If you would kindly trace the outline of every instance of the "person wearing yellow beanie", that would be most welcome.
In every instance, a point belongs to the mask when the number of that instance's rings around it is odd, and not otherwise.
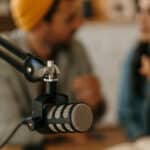
[[[82,5],[81,4],[81,0],[28,0],[11,0],[10,3],[11,12],[16,26],[25,32],[28,32],[27,37],[35,52],[43,58],[43,59],[47,59],[51,52],[49,49],[50,46],[51,48],[55,45],[62,43],[70,43],[74,34],[78,28],[82,25],[83,18],[82,17],[81,9]],[[47,50],[47,45],[49,45],[48,48]]]
[[[79,41],[75,40],[74,35],[79,28],[83,24],[82,5],[82,0],[10,0],[10,6],[12,15],[15,23],[16,23],[17,29],[7,34],[7,36],[12,42],[25,51],[32,53],[45,60],[49,59],[54,60],[60,69],[61,73],[60,78],[58,85],[58,92],[66,94],[72,99],[69,100],[75,102],[76,96],[76,91],[74,90],[72,85],[74,80],[78,78],[79,87],[83,89],[84,87],[81,82],[86,82],[88,88],[84,91],[84,97],[78,96],[78,99],[88,103],[87,97],[88,91],[90,91],[91,99],[95,104],[90,107],[94,106],[93,111],[101,104],[101,95],[97,88],[92,88],[97,86],[98,80],[92,80],[97,82],[91,83],[91,78],[95,78],[93,72],[89,59],[83,47]],[[6,78],[8,75],[9,82],[5,79],[1,84],[2,90],[5,94],[0,94],[1,99],[0,104],[0,109],[7,112],[0,113],[0,119],[2,114],[6,114],[1,121],[4,122],[4,130],[0,130],[0,131],[0,135],[4,135],[1,131],[4,131],[11,121],[16,122],[22,118],[22,111],[24,116],[30,112],[30,107],[31,101],[41,93],[43,89],[41,85],[37,84],[32,84],[26,81],[20,75],[16,75],[12,70],[8,69],[10,72],[1,78],[1,73],[5,74],[3,69],[4,67],[6,71],[8,67],[7,65],[3,66],[0,61],[0,79]],[[40,137],[30,133],[23,129],[18,133],[14,139],[13,138],[13,143],[18,144],[25,145],[38,143],[41,139]],[[8,110],[3,108],[4,105],[1,105],[1,103],[5,103],[5,106],[9,106],[11,101],[16,104],[13,108]],[[88,77],[86,79],[81,77],[85,75]],[[12,83],[12,90],[9,83],[10,83]],[[82,138],[84,142],[86,138]],[[4,87],[2,83],[5,85]],[[29,102],[28,104],[27,99]]]

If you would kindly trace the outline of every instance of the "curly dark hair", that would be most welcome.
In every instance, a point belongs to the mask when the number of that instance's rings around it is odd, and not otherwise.
[[[133,59],[131,64],[132,76],[131,75],[132,79],[133,87],[135,89],[136,93],[140,93],[138,94],[142,95],[144,94],[144,90],[143,86],[146,80],[146,78],[142,76],[139,72],[139,70],[141,67],[141,59],[143,55],[145,55],[149,57],[150,57],[150,43],[145,42],[141,42],[136,48]]]

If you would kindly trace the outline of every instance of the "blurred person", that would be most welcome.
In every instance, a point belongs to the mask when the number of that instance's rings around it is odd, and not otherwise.
[[[94,75],[89,59],[83,47],[73,36],[82,24],[83,20],[81,5],[80,0],[37,0],[33,1],[29,0],[11,0],[11,10],[13,18],[18,28],[10,33],[6,33],[5,36],[13,43],[25,51],[33,54],[45,60],[53,59],[60,69],[61,73],[60,78],[58,85],[58,91],[65,94],[69,95],[71,100],[74,102],[78,99],[88,104],[95,109],[101,107],[103,110],[103,101],[99,92],[99,88],[92,88],[98,85],[98,81]],[[6,131],[10,128],[10,123],[15,126],[21,119],[27,116],[31,113],[31,103],[40,93],[43,88],[40,83],[30,83],[24,79],[24,77],[17,72],[11,67],[7,64],[2,61],[0,63],[0,82],[1,86],[0,93],[1,100],[0,101],[0,111],[1,109],[0,118],[0,135],[6,135]],[[23,126],[12,140],[11,143],[16,144],[28,145],[31,144],[36,144],[43,140],[43,136],[31,133]],[[83,92],[85,87],[83,85],[86,81],[88,92],[84,92],[84,101],[83,99],[82,94],[77,94],[74,88],[75,80],[78,80],[78,86]],[[86,139],[83,133],[81,138]],[[87,77],[86,79],[82,78],[85,74]],[[91,79],[95,81],[92,84]],[[89,93],[91,93],[89,100]]]
[[[121,86],[121,90],[119,100],[119,120],[122,126],[125,130],[127,134],[129,139],[134,140],[138,138],[142,138],[144,136],[149,136],[150,134],[149,129],[150,131],[150,125],[149,127],[148,123],[150,120],[149,116],[150,114],[149,110],[150,108],[150,88],[149,84],[150,84],[148,79],[149,71],[147,68],[149,67],[149,64],[147,60],[147,56],[149,55],[150,51],[150,46],[149,48],[150,42],[150,1],[148,0],[138,0],[138,18],[140,25],[140,38],[139,42],[136,47],[129,55],[127,59],[127,61],[123,69],[123,76]]]

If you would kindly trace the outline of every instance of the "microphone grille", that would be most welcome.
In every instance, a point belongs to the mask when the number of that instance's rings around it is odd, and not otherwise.
[[[80,132],[84,132],[90,129],[93,122],[93,114],[90,107],[88,105],[84,104],[77,104],[72,111],[71,116],[73,126],[76,130]]]
[[[84,104],[71,104],[67,105],[53,106],[48,113],[47,117],[48,123],[48,125],[51,131],[56,133],[61,132],[84,132],[90,129],[92,125],[93,121],[93,114],[90,107],[88,105]]]

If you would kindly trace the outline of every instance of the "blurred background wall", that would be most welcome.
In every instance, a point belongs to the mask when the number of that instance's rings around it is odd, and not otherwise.
[[[136,24],[127,24],[123,25],[117,24],[118,25],[110,24],[106,24],[94,23],[92,24],[87,24],[78,32],[77,36],[84,44],[88,51],[89,57],[91,58],[94,68],[95,71],[102,83],[102,87],[108,104],[107,112],[103,120],[103,125],[116,125],[117,123],[117,117],[118,95],[120,79],[121,71],[123,64],[127,54],[131,50],[135,43],[136,42],[138,33]]]

